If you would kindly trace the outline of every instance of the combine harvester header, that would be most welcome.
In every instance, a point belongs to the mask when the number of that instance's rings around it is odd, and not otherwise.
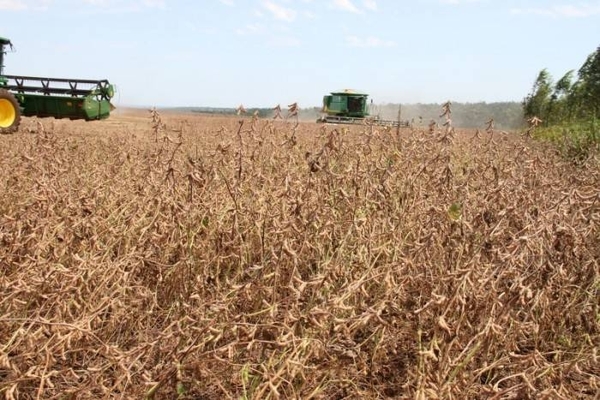
[[[317,120],[318,123],[351,124],[369,124],[383,126],[405,127],[410,125],[408,121],[401,120],[399,111],[397,120],[386,120],[382,119],[378,116],[374,116],[370,114],[369,110],[372,106],[372,102],[368,102],[368,94],[355,91],[351,89],[344,89],[346,90],[331,93],[323,97],[322,117]]]
[[[110,102],[114,94],[114,87],[106,80],[70,79],[8,75],[4,75],[4,56],[6,52],[6,47],[12,47],[11,41],[5,38],[0,37],[0,133],[12,133],[16,131],[20,123],[21,115],[28,116],[80,119],[89,121],[108,118],[114,107]]]

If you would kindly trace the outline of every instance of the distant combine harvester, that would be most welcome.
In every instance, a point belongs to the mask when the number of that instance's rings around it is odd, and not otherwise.
[[[381,126],[402,127],[406,127],[410,125],[409,121],[401,119],[401,108],[398,112],[398,118],[395,120],[388,120],[382,119],[378,116],[371,115],[370,110],[372,107],[372,100],[369,104],[368,94],[355,91],[351,89],[344,89],[346,90],[331,93],[323,97],[322,115],[316,122],[321,123],[350,124],[368,124]]]

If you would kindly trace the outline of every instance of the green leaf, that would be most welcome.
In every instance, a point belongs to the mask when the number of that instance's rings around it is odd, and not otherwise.
[[[186,391],[185,387],[182,382],[177,382],[176,389],[178,395],[183,395],[187,392]]]
[[[462,205],[459,203],[454,203],[449,207],[448,212],[449,218],[454,221],[458,221],[461,218],[462,214]]]

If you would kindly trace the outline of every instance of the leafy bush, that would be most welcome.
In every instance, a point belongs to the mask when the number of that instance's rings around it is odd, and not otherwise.
[[[600,149],[600,135],[598,121],[594,118],[587,121],[583,121],[568,123],[564,123],[542,128],[536,131],[534,136],[543,140],[546,140],[556,144],[561,154],[568,159],[573,161],[578,164],[582,163],[597,154]]]

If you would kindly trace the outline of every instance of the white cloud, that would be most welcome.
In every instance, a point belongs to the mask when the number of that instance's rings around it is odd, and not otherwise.
[[[263,26],[259,24],[248,24],[242,28],[240,28],[236,29],[236,33],[240,35],[249,35],[262,33],[265,30]]]
[[[301,41],[298,39],[299,38],[282,36],[283,37],[275,37],[271,39],[269,43],[271,46],[280,47],[297,47],[301,45]]]
[[[95,6],[102,7],[106,7],[118,3],[118,1],[116,2],[113,0],[84,0],[84,3],[89,4]]]
[[[365,38],[361,38],[356,36],[349,36],[346,38],[346,42],[350,47],[369,48],[394,47],[396,44],[395,42],[387,40],[383,40],[374,36],[370,36]]]
[[[268,0],[264,0],[262,3],[263,7],[267,10],[272,14],[274,18],[285,21],[290,22],[294,20],[296,16],[296,12],[292,9],[286,8]]]
[[[165,8],[165,0],[142,0],[142,4],[147,7],[150,8],[161,8],[161,9]]]
[[[475,3],[482,2],[482,0],[440,0],[440,3],[450,5],[458,5],[462,4]]]
[[[7,11],[37,10],[46,10],[51,0],[0,0],[0,10]]]
[[[12,11],[16,11],[23,10],[27,8],[27,6],[23,1],[19,0],[0,0],[0,10]]]
[[[234,4],[233,0],[219,0],[221,3],[227,6],[234,6]]]
[[[90,5],[103,12],[112,13],[121,13],[136,12],[150,8],[157,8],[162,9],[166,7],[166,0],[84,0],[84,3]]]
[[[354,13],[359,13],[361,12],[358,7],[357,7],[353,4],[351,0],[333,0],[333,6],[337,8],[346,11]]]
[[[514,8],[510,10],[512,14],[523,15],[536,15],[557,18],[561,17],[572,18],[584,18],[600,14],[600,4],[591,5],[589,4],[582,4],[578,5],[556,5],[544,8]]]
[[[363,3],[364,7],[372,11],[377,11],[378,8],[376,0],[364,0]]]

